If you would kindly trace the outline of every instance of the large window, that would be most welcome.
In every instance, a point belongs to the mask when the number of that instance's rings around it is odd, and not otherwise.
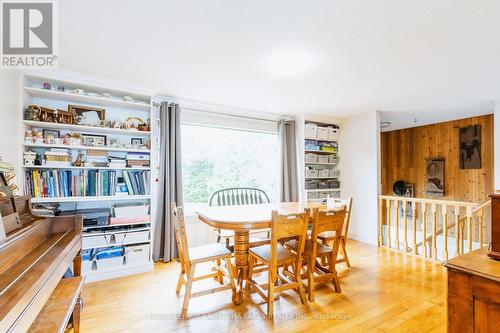
[[[277,133],[217,127],[182,123],[181,132],[183,190],[185,211],[192,214],[197,207],[208,204],[209,199],[214,192],[221,189],[233,187],[250,187],[264,190],[272,202],[277,200],[278,152],[278,140]]]

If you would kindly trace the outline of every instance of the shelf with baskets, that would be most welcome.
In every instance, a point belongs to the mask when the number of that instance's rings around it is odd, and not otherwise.
[[[153,181],[157,163],[152,153],[155,141],[152,96],[130,90],[113,88],[108,82],[95,83],[93,79],[86,78],[80,81],[78,77],[69,79],[63,74],[46,73],[48,76],[23,74],[22,95],[24,136],[23,151],[24,193],[32,195],[32,203],[39,211],[56,211],[69,215],[83,212],[108,211],[106,227],[101,220],[94,226],[91,218],[84,215],[84,251],[91,251],[90,260],[82,260],[82,273],[88,276],[87,281],[95,281],[153,270],[151,254],[154,224],[154,214]],[[111,233],[113,229],[113,239],[109,242],[91,243],[90,239],[107,238]],[[133,216],[133,208],[141,208],[145,211],[139,216]],[[124,235],[128,237],[126,242],[114,241]],[[100,229],[108,231],[96,234]]]
[[[305,120],[304,123],[304,156],[303,160],[304,164],[304,188],[303,192],[308,202],[321,202],[329,196],[334,197],[340,197],[341,192],[340,185],[340,180],[339,145],[338,146],[339,132],[339,126],[335,124]]]

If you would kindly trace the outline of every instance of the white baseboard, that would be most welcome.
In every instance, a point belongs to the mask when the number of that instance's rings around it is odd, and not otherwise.
[[[362,236],[356,234],[348,233],[349,239],[355,240],[361,242],[372,245],[377,246],[377,239],[375,238],[370,237]]]
[[[150,272],[154,270],[154,263],[151,261],[150,263],[143,265],[139,265],[130,267],[126,267],[119,269],[101,272],[97,272],[88,274],[82,273],[85,277],[85,283],[105,280],[117,278],[141,273]]]

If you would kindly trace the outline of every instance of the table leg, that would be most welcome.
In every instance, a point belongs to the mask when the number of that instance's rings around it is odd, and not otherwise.
[[[236,305],[242,304],[244,298],[243,291],[248,283],[248,269],[249,231],[235,231],[234,244],[235,269],[236,273],[235,275],[237,280],[236,283],[236,291],[235,289],[233,300]]]

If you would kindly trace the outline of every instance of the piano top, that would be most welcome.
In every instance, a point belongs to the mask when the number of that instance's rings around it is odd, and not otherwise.
[[[30,202],[24,197],[18,197],[15,201],[20,216],[23,227],[8,236],[0,245],[0,332],[16,331],[33,321],[73,260],[81,252],[82,232],[82,215],[58,217],[42,217],[32,214]],[[2,214],[10,212],[4,200],[0,200],[0,207]]]

